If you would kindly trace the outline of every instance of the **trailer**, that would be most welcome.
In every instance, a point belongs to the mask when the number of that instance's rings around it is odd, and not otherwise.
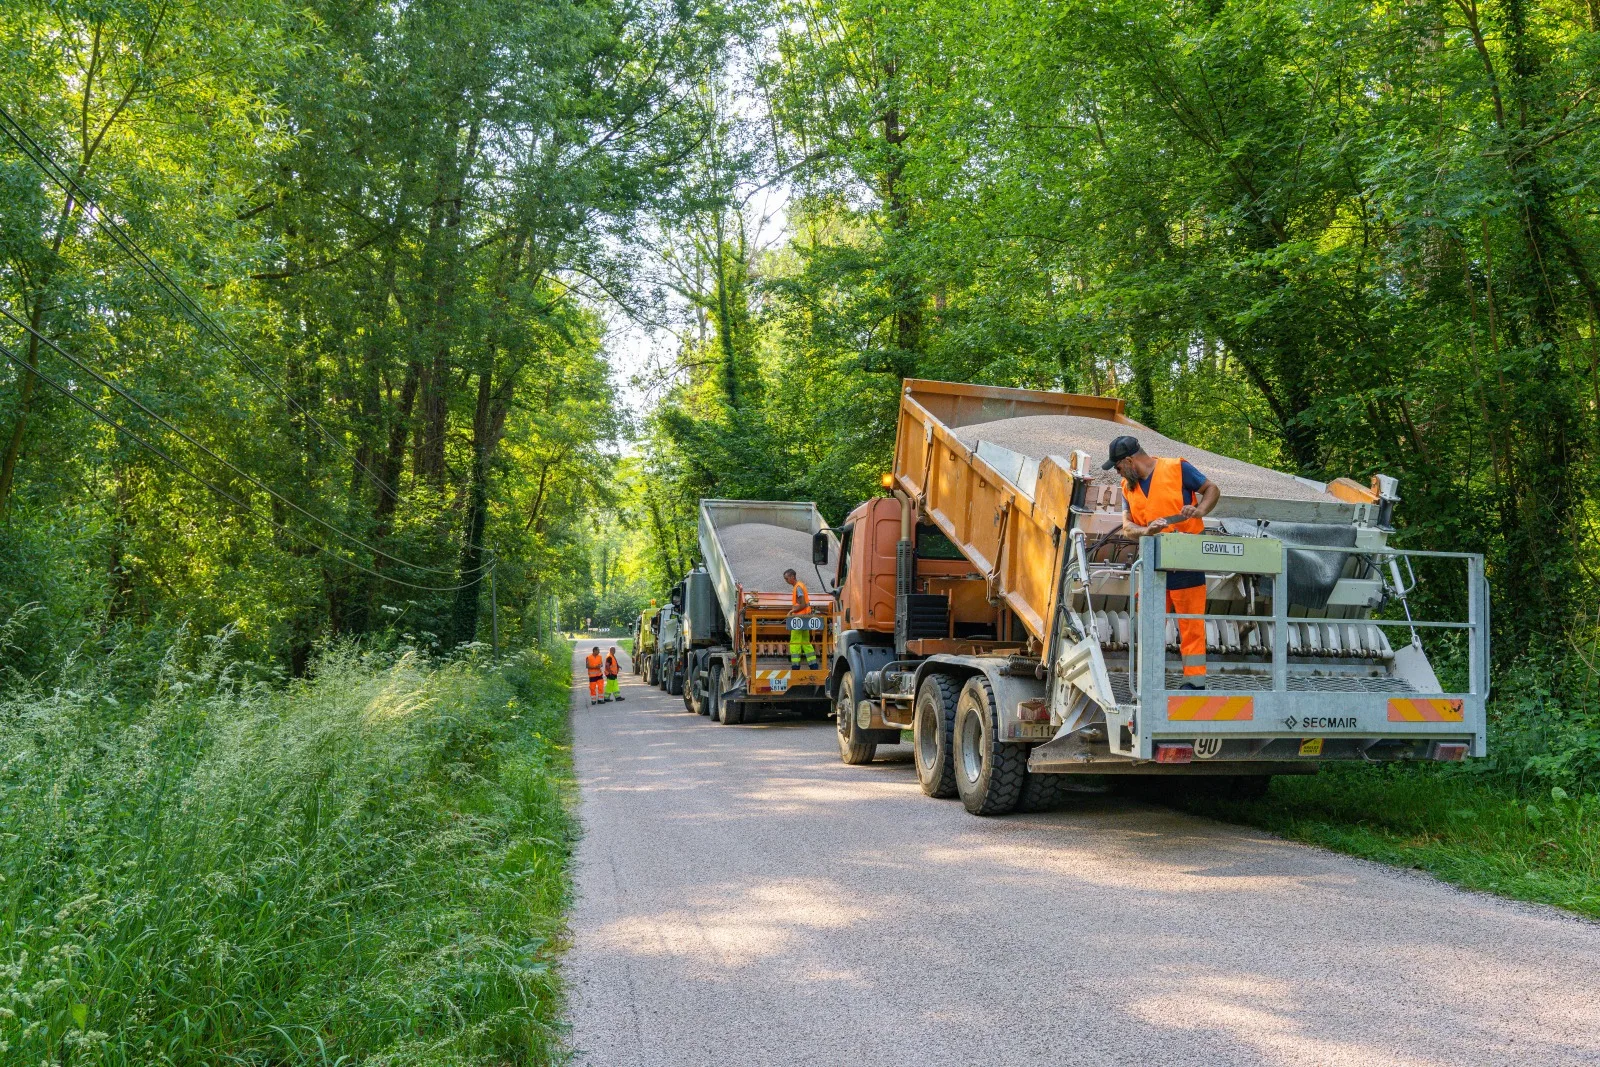
[[[1052,803],[1078,774],[1205,776],[1232,792],[1260,793],[1272,775],[1313,773],[1325,761],[1457,760],[1486,754],[1489,591],[1481,554],[1399,550],[1389,545],[1398,486],[1394,480],[1312,482],[1173,443],[1126,417],[1117,399],[912,380],[903,385],[890,493],[858,506],[841,529],[839,638],[828,682],[845,763],[869,762],[880,745],[911,737],[921,787],[932,796],[960,796],[968,810],[985,816]],[[1190,458],[1224,493],[1200,533],[1124,537],[1121,480],[1099,469],[1111,436],[1138,436],[1151,454]],[[1419,558],[1460,576],[1465,619],[1416,619],[1410,600]],[[1204,691],[1182,689],[1177,621],[1205,620],[1208,676]],[[1176,616],[1167,610],[1166,575],[1172,570],[1205,572],[1207,596],[1204,614]],[[1453,686],[1442,687],[1423,645],[1455,641]]]
[[[835,631],[832,558],[838,549],[832,533],[813,503],[704,499],[699,508],[699,547],[723,628],[714,641],[691,655],[685,681],[685,699],[691,709],[724,724],[741,723],[758,708],[826,715],[830,707],[826,687]],[[789,661],[789,631],[804,627],[819,654],[817,670]],[[811,610],[807,615],[791,615],[791,590],[781,576],[791,568],[808,588]]]

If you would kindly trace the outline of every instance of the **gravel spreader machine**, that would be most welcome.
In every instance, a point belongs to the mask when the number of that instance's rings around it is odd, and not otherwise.
[[[908,379],[902,391],[890,494],[859,505],[841,529],[838,638],[830,678],[843,759],[857,764],[911,730],[919,779],[930,796],[959,796],[975,815],[1051,804],[1075,774],[1205,775],[1240,795],[1262,791],[1271,775],[1314,772],[1323,761],[1457,760],[1485,754],[1489,597],[1481,554],[1400,550],[1389,545],[1398,493],[1395,480],[1313,482],[1180,444],[1128,419],[1117,399]],[[1188,459],[1220,486],[1221,500],[1200,532],[1126,538],[1120,478],[1099,468],[1113,437],[1134,434],[1151,455]],[[1432,580],[1459,574],[1461,620],[1417,619],[1411,601],[1418,557],[1430,557]],[[1177,620],[1204,618],[1208,677],[1202,692],[1181,688]],[[1206,573],[1205,614],[1175,616],[1167,608],[1166,575],[1173,570]],[[1451,645],[1456,683],[1446,692],[1424,648],[1424,634],[1433,648]]]

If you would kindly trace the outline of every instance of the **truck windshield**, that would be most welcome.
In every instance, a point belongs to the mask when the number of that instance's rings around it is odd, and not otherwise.
[[[959,561],[965,558],[951,540],[933,525],[922,523],[916,527],[915,555],[918,559],[948,561]]]

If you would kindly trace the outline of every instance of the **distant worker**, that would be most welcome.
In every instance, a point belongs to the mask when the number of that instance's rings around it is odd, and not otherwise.
[[[1110,445],[1109,456],[1102,469],[1115,468],[1124,480],[1126,511],[1122,532],[1135,538],[1168,532],[1203,533],[1203,517],[1212,511],[1220,498],[1220,489],[1186,459],[1150,457],[1133,436],[1118,436]],[[1206,640],[1204,619],[1178,619],[1184,689],[1204,689],[1206,681]],[[1177,614],[1203,615],[1206,607],[1206,580],[1203,571],[1168,571],[1167,578],[1167,610]]]
[[[603,689],[603,663],[599,647],[595,646],[585,660],[587,674],[589,686],[589,696],[591,703],[595,700],[602,697]]]
[[[604,692],[604,701],[621,700],[619,676],[620,672],[620,663],[616,654],[616,649],[613,645],[608,651],[604,664],[605,687]]]
[[[796,570],[786,569],[783,575],[784,581],[792,586],[792,606],[788,616],[790,621],[789,638],[789,655],[792,669],[800,669],[803,660],[808,662],[808,669],[819,670],[818,654],[806,625],[813,614],[806,586],[798,579]],[[795,623],[796,619],[800,620],[799,626]]]

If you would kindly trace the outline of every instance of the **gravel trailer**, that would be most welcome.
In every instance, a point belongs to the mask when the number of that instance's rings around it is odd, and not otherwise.
[[[699,547],[726,629],[721,642],[692,655],[686,677],[685,698],[691,709],[722,723],[740,723],[755,706],[784,707],[823,714],[830,708],[825,688],[834,634],[833,570],[830,564],[813,562],[820,538],[827,559],[836,554],[836,544],[814,503],[703,499],[699,505]],[[794,669],[789,660],[789,629],[805,626],[820,656],[820,669]],[[791,589],[783,580],[783,571],[793,568],[810,593],[812,614],[791,619]]]
[[[829,680],[845,762],[860,763],[910,728],[921,785],[932,796],[959,796],[976,815],[1050,803],[1074,774],[1218,775],[1231,790],[1257,792],[1273,774],[1314,772],[1322,761],[1456,760],[1485,754],[1489,592],[1481,554],[1397,550],[1388,544],[1397,496],[1395,480],[1313,482],[1181,445],[1131,421],[1116,399],[910,380],[903,385],[890,494],[858,506],[842,529],[840,634]],[[1188,458],[1218,484],[1223,496],[1200,533],[1124,538],[1121,480],[1099,469],[1112,437],[1133,433],[1152,455]],[[1181,690],[1177,619],[1166,608],[1166,574],[1173,570],[1206,572],[1207,689]],[[1460,580],[1465,619],[1438,622],[1412,617],[1413,559]],[[1423,633],[1456,643],[1458,685],[1443,689],[1424,650]]]

